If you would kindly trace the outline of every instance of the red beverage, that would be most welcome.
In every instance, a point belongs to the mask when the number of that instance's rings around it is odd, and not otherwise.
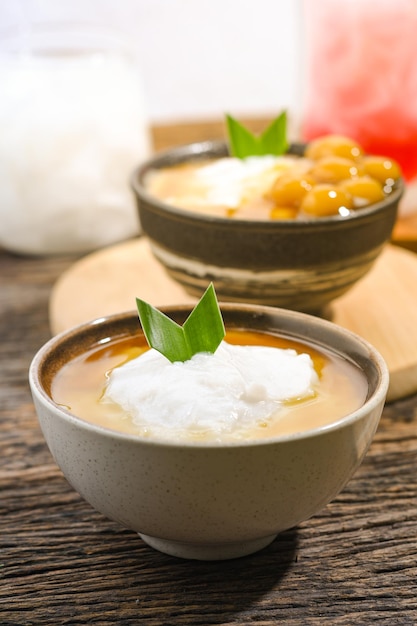
[[[407,180],[417,177],[417,3],[413,0],[311,0],[305,0],[306,40],[306,73],[304,118],[302,128],[303,139],[308,140],[329,133],[346,135],[358,141],[368,153],[388,156],[398,161]]]

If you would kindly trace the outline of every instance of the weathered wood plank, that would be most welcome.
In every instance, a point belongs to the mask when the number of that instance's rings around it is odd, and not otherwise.
[[[164,625],[253,624],[265,626],[282,623],[288,626],[356,625],[411,626],[417,623],[417,396],[387,406],[374,441],[362,466],[337,499],[317,516],[282,535],[261,553],[234,561],[219,563],[184,562],[155,552],[143,544],[136,535],[98,514],[74,492],[54,463],[44,441],[36,419],[27,382],[27,369],[34,352],[48,337],[48,297],[54,281],[75,259],[67,258],[30,259],[0,251],[0,625],[30,625]]]

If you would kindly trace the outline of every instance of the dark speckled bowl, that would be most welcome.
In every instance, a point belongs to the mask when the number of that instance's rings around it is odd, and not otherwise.
[[[251,221],[210,216],[168,205],[148,194],[145,183],[147,174],[153,170],[193,160],[227,156],[228,152],[225,142],[209,141],[174,148],[142,164],[132,175],[131,182],[136,198],[143,232],[149,237],[153,253],[173,278],[179,282],[192,294],[199,296],[212,280],[220,300],[266,304],[310,312],[319,311],[328,303],[344,293],[369,270],[385,243],[390,237],[396,219],[398,204],[403,192],[402,180],[387,199],[360,210],[347,217],[335,216],[302,222],[289,220]],[[303,145],[294,145],[289,152],[303,154]]]

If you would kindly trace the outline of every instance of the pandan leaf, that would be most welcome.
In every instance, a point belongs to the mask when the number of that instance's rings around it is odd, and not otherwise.
[[[139,317],[143,331],[149,346],[158,351],[172,362],[189,360],[193,355],[201,352],[214,353],[225,336],[224,324],[213,285],[211,283],[200,300],[182,326],[148,303],[138,298],[136,300]]]
[[[287,116],[285,111],[272,121],[272,122],[262,134],[258,136],[252,133],[234,118],[230,115],[226,115],[226,119],[229,142],[229,148],[232,156],[242,159],[251,156],[256,156],[273,155],[278,156],[284,154],[288,148],[286,135],[287,127]]]

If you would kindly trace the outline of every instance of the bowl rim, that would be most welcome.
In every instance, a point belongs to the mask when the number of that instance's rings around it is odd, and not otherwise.
[[[289,442],[311,439],[346,427],[358,421],[377,408],[380,404],[384,405],[389,383],[389,373],[387,364],[377,349],[362,337],[330,321],[306,313],[270,306],[219,302],[221,310],[233,311],[237,309],[252,314],[264,313],[293,318],[300,322],[312,324],[316,328],[323,328],[334,334],[341,334],[362,347],[373,361],[379,373],[379,378],[374,393],[359,407],[347,415],[335,421],[317,428],[271,437],[230,441],[177,441],[156,437],[142,438],[137,435],[110,429],[78,417],[54,402],[45,389],[40,380],[41,367],[46,357],[64,341],[81,333],[87,333],[98,327],[106,328],[109,324],[132,322],[135,317],[138,321],[138,331],[141,331],[139,319],[135,310],[106,315],[63,331],[50,339],[36,352],[29,366],[28,378],[32,394],[45,407],[52,407],[59,418],[76,427],[114,440],[134,442],[139,445],[178,449],[191,448],[210,450],[215,450],[276,445],[282,445]],[[172,312],[181,312],[187,315],[193,308],[189,305],[174,305],[161,308],[168,315]],[[326,349],[338,355],[342,354],[328,345],[321,345],[321,349]],[[311,338],[311,344],[320,346],[318,339]],[[307,340],[300,336],[299,341]]]
[[[320,229],[327,226],[332,226],[364,220],[377,213],[382,209],[390,207],[398,203],[405,191],[405,184],[402,176],[396,182],[396,186],[390,194],[380,201],[354,211],[345,216],[339,215],[307,218],[302,220],[290,219],[259,220],[251,219],[233,218],[207,214],[174,206],[157,198],[148,192],[144,183],[144,179],[148,173],[161,168],[165,160],[170,161],[165,165],[174,165],[178,162],[174,157],[180,157],[180,163],[201,159],[208,152],[224,152],[224,156],[229,156],[227,142],[223,140],[204,140],[204,141],[182,144],[160,152],[138,165],[132,172],[130,176],[130,186],[140,199],[162,212],[191,221],[197,220],[202,223],[221,225],[231,224],[243,228],[264,228],[267,224],[269,229],[274,228],[283,228],[300,230],[304,227],[309,229],[314,228]],[[302,155],[306,143],[294,142],[289,145],[288,154]],[[157,167],[157,163],[162,163],[161,167]]]

